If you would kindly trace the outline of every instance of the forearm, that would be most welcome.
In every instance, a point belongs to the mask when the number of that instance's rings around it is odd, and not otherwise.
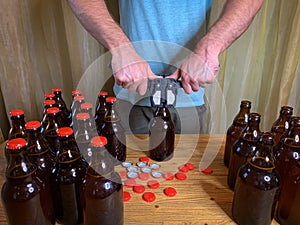
[[[72,10],[80,22],[89,33],[98,41],[107,48],[111,50],[112,49],[120,46],[126,44],[131,44],[128,38],[118,24],[114,21],[107,8],[104,0],[67,0]]]
[[[220,17],[217,22],[213,25],[205,37],[200,41],[196,47],[195,52],[202,47],[204,41],[208,45],[210,45],[211,50],[218,54],[220,53],[230,46],[248,27],[252,21],[256,14],[263,4],[263,0],[227,0],[222,13]]]

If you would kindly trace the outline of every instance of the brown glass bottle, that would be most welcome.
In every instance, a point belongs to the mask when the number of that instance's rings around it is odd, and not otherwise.
[[[87,102],[86,102],[82,104],[81,105],[81,112],[84,113],[88,113],[90,116],[90,123],[89,121],[91,128],[92,126],[92,129],[96,131],[96,126],[94,117],[92,112],[93,108],[93,105],[91,103]]]
[[[46,100],[44,101],[43,116],[41,122],[42,126],[41,131],[41,133],[44,133],[44,131],[48,123],[48,119],[47,110],[48,108],[57,107],[56,102],[55,104],[55,100]]]
[[[237,175],[238,171],[242,165],[246,162],[247,158],[256,150],[257,145],[261,132],[259,127],[260,121],[260,114],[256,113],[250,113],[248,123],[246,127],[242,132],[239,138],[233,145],[232,149],[232,153],[230,159],[229,167],[228,172],[228,177],[227,181],[228,185],[231,190],[234,190]]]
[[[85,103],[85,97],[81,95],[79,96],[75,96],[72,103],[71,107],[72,115],[72,123],[71,127],[75,130],[77,129],[77,124],[76,115],[79,113],[81,113],[81,104]]]
[[[300,124],[300,117],[294,116],[290,119],[289,128],[281,137],[279,143],[275,146],[273,150],[275,156],[277,169],[280,175],[283,184],[291,164],[293,165],[295,163],[295,159],[293,155],[294,154],[298,154],[291,151],[290,152],[290,147],[294,148],[292,147],[290,143],[296,143],[299,138],[300,133],[300,129],[298,124]]]
[[[16,110],[11,110],[10,113],[11,127],[9,131],[8,137],[9,141],[10,139],[19,138],[26,138],[25,127],[25,120],[24,111],[20,109],[14,109]]]
[[[280,112],[279,116],[275,122],[272,125],[271,129],[271,133],[273,133],[274,137],[274,142],[275,146],[279,141],[281,136],[288,130],[289,126],[289,122],[292,116],[293,112],[293,108],[289,106],[282,106]]]
[[[55,94],[53,93],[45,93],[44,96],[44,100],[55,100]]]
[[[35,181],[36,166],[29,161],[26,152],[26,140],[22,138],[15,138],[7,142],[7,149],[9,149],[9,158],[5,173],[6,181],[2,187],[1,195],[2,199],[2,203],[7,217],[8,224],[13,225],[49,225],[51,224],[44,214],[41,204],[39,191],[39,187]]]
[[[78,113],[76,117],[78,126],[78,129],[76,130],[74,135],[80,152],[88,164],[89,164],[91,160],[90,159],[91,151],[90,142],[93,137],[98,136],[96,130],[93,130],[90,124],[90,115],[87,113]]]
[[[27,136],[27,154],[31,162],[37,167],[36,176],[36,181],[40,188],[40,198],[42,203],[42,207],[45,215],[52,224],[55,224],[55,219],[54,208],[52,198],[52,190],[51,185],[54,180],[52,173],[52,171],[55,167],[55,159],[51,151],[50,146],[47,141],[44,137],[41,132],[41,125],[39,121],[30,121],[25,124]]]
[[[80,196],[80,192],[86,171],[86,168],[83,164],[82,157],[79,151],[75,147],[73,138],[73,130],[69,127],[62,127],[64,128],[59,128],[57,133],[59,137],[60,144],[59,149],[57,156],[57,165],[55,170],[53,174],[56,178],[56,188],[55,193],[56,193],[53,197],[55,208],[55,212],[56,218],[58,222],[64,225],[74,225],[83,223],[83,214],[81,201]]]
[[[55,100],[57,105],[61,112],[62,121],[64,126],[71,126],[72,124],[72,114],[71,110],[68,109],[64,100],[62,96],[62,89],[60,88],[52,88],[52,91],[55,95]]]
[[[300,202],[300,186],[299,182],[300,178],[300,143],[299,139],[300,135],[300,117],[295,116],[291,118],[291,128],[282,141],[282,146],[281,153],[277,159],[278,170],[282,181],[282,187],[280,193],[278,204],[277,217],[276,219],[279,220],[280,224],[286,225],[287,224],[291,225],[300,224],[300,216],[299,212]]]
[[[96,127],[98,134],[101,134],[101,130],[104,122],[104,118],[106,113],[106,98],[108,97],[108,93],[106,92],[100,91],[98,94],[98,98],[97,100],[95,112],[95,117],[94,115]]]
[[[59,139],[57,134],[57,130],[62,127],[63,127],[63,125],[60,113],[60,109],[56,107],[52,107],[47,109],[47,115],[48,119],[47,122],[48,122],[44,130],[44,132],[43,134],[50,146],[51,152],[55,157],[59,147]]]
[[[167,107],[163,103],[162,107],[158,107],[155,112],[153,117],[150,122],[149,137],[149,150],[148,154],[151,159],[157,161],[164,161],[168,160],[173,157],[174,149],[175,131],[173,122],[172,122],[170,113]]]
[[[275,160],[272,149],[274,145],[273,136],[271,133],[263,133],[260,139],[258,146],[253,155],[247,158],[247,162],[241,166],[238,173],[235,188],[232,207],[232,214],[234,219],[238,224],[253,225],[270,225],[274,216],[277,197],[280,186],[279,174],[275,168]]]
[[[97,136],[91,139],[92,154],[93,154],[91,163],[87,171],[86,178],[86,182],[84,192],[84,222],[88,225],[124,225],[124,211],[122,191],[122,183],[118,174],[114,170],[114,166],[110,154],[106,151],[105,146],[107,143],[107,139],[102,136]]]
[[[242,132],[242,131],[246,126],[248,122],[248,117],[250,112],[251,106],[251,102],[246,100],[242,100],[240,104],[240,109],[238,113],[235,117],[232,124],[231,125],[227,130],[225,147],[224,158],[224,162],[225,166],[229,166],[230,157],[232,148],[232,146],[234,143],[239,137]]]
[[[73,104],[74,97],[79,96],[83,95],[81,94],[83,93],[79,90],[73,90],[71,94],[72,98],[72,103],[71,101],[70,110],[72,108],[72,104]]]
[[[107,111],[105,115],[104,122],[101,131],[100,135],[106,137],[108,141],[107,148],[108,152],[116,159],[115,162],[116,165],[126,160],[126,137],[124,128],[122,127],[120,122],[120,118],[115,108],[116,97],[107,97],[106,100],[106,105]]]

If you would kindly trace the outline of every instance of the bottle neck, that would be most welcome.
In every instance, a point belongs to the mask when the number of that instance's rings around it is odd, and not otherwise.
[[[15,179],[20,178],[24,178],[29,176],[35,172],[36,170],[36,166],[31,163],[26,153],[26,147],[24,147],[20,149],[8,150],[8,164],[6,170],[6,177],[9,178]]]
[[[171,117],[169,109],[164,105],[162,107],[158,107],[155,112],[154,116],[157,117],[168,119],[172,118]]]
[[[57,162],[60,163],[70,163],[74,162],[80,158],[81,156],[77,145],[75,141],[75,139],[73,135],[69,135],[71,136],[60,136],[59,139],[59,144],[60,142],[59,148],[57,154]]]
[[[107,103],[106,104],[106,110],[107,108],[105,115],[104,121],[107,122],[118,122],[120,119],[116,110],[115,109],[115,105],[113,103],[109,102]]]
[[[93,145],[91,149],[92,153],[91,161],[90,163],[88,172],[90,175],[97,176],[104,176],[113,172],[114,172],[114,165],[110,155],[105,148],[106,147],[93,147]]]
[[[254,155],[252,157],[248,158],[248,163],[256,168],[263,170],[271,170],[275,169],[275,159],[273,153],[273,144],[268,144],[260,143],[257,148]]]

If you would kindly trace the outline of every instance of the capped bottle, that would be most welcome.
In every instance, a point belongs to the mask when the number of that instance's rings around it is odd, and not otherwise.
[[[57,107],[47,108],[47,115],[48,119],[47,122],[48,122],[45,127],[43,135],[44,135],[50,146],[51,151],[53,155],[55,157],[59,147],[59,139],[57,134],[57,130],[62,127],[63,127],[63,124],[60,112],[60,109]]]
[[[84,200],[84,222],[88,225],[124,225],[124,213],[122,183],[119,174],[114,171],[114,165],[109,154],[105,148],[107,141],[106,137],[100,136],[92,137],[91,144],[92,152],[93,156],[90,165],[87,170],[85,187],[83,192]]]
[[[273,136],[271,133],[267,132],[262,134],[257,148],[252,156],[248,157],[246,163],[242,165],[238,172],[235,187],[232,208],[232,214],[234,219],[238,224],[265,225],[270,225],[274,216],[276,202],[280,186],[280,180],[279,175],[275,167],[275,160],[272,149],[274,145]]]
[[[93,105],[91,103],[87,102],[86,102],[82,104],[81,105],[81,112],[84,113],[88,113],[90,117],[90,125],[92,128],[92,129],[96,131],[96,126],[94,118],[92,111],[93,109]]]
[[[80,107],[85,101],[85,97],[81,95],[79,96],[75,96],[72,103],[71,107],[72,115],[72,127],[75,131],[77,128],[77,124],[76,115],[81,112],[81,107]]]
[[[88,163],[90,163],[90,159],[91,151],[90,142],[93,137],[98,136],[96,130],[93,130],[90,124],[90,115],[87,113],[78,113],[76,117],[78,126],[78,129],[76,130],[74,135],[75,135],[76,142],[81,153],[81,154],[87,162]]]
[[[26,154],[26,140],[23,138],[15,138],[7,142],[8,155],[9,159],[5,172],[6,181],[2,187],[1,194],[3,207],[7,218],[8,224],[13,225],[22,225],[26,224],[35,225],[50,225],[51,223],[44,214],[40,197],[39,188],[34,178],[37,169],[35,165],[31,163]]]
[[[37,168],[36,173],[37,177],[36,181],[40,188],[40,198],[42,203],[42,207],[45,215],[52,224],[55,224],[55,220],[54,207],[52,199],[52,186],[54,179],[52,172],[55,167],[55,159],[51,151],[49,144],[41,132],[41,125],[39,121],[30,121],[25,124],[27,136],[27,154],[30,160]]]
[[[56,102],[55,104],[55,100],[45,100],[44,102],[43,115],[41,123],[42,124],[41,133],[44,133],[44,131],[48,122],[48,118],[47,111],[48,108],[57,107]]]
[[[10,139],[19,138],[26,138],[26,134],[25,121],[24,111],[21,109],[13,109],[15,110],[11,110],[10,113],[11,127],[9,131],[8,137],[9,141]]]
[[[55,94],[53,93],[45,93],[44,96],[44,100],[55,100]]]
[[[62,89],[60,88],[52,88],[52,91],[55,95],[54,101],[55,100],[57,105],[61,112],[62,121],[65,127],[66,126],[71,126],[72,122],[72,112],[68,109],[64,100],[62,96]]]
[[[98,134],[101,134],[101,130],[104,122],[104,118],[106,113],[106,98],[108,97],[108,93],[104,91],[100,91],[98,94],[98,97],[95,110],[95,117],[94,115],[95,120],[96,128],[98,132]]]
[[[230,158],[227,183],[231,190],[234,190],[237,175],[238,171],[242,165],[246,162],[248,157],[256,150],[258,141],[261,134],[260,127],[259,128],[261,115],[257,113],[250,113],[248,123],[246,127],[241,134],[238,140],[233,144],[231,157]]]
[[[74,97],[78,96],[82,96],[82,92],[79,90],[73,90],[71,94],[72,98],[72,103],[71,101],[70,110],[71,108],[73,103]]]
[[[289,106],[282,106],[280,112],[279,116],[276,120],[272,125],[271,129],[271,133],[273,133],[274,137],[274,142],[275,146],[279,141],[281,136],[289,129],[289,122],[292,116],[293,112],[293,108]]]
[[[116,98],[114,97],[107,97],[106,100],[106,105],[107,109],[104,120],[100,135],[106,137],[108,141],[107,148],[108,152],[116,159],[115,162],[116,165],[126,160],[126,138],[125,131],[120,122],[120,118],[115,108]]]
[[[251,102],[246,100],[242,100],[240,104],[240,109],[238,113],[235,117],[232,124],[231,125],[227,130],[225,147],[224,158],[224,162],[225,166],[229,166],[230,157],[232,148],[232,146],[234,143],[239,137],[242,132],[243,129],[247,126],[248,120],[249,115],[251,107]]]
[[[86,167],[83,165],[82,157],[79,151],[75,146],[73,138],[73,132],[72,128],[68,127],[63,127],[58,129],[59,142],[60,142],[59,150],[57,156],[57,165],[55,170],[53,173],[55,177],[56,186],[55,195],[53,196],[55,208],[55,212],[56,218],[58,222],[65,225],[83,224],[83,214],[81,201],[80,194],[86,171]]]
[[[151,159],[157,161],[165,161],[170,159],[173,155],[174,151],[175,131],[174,127],[169,110],[163,102],[162,107],[157,107],[153,117],[150,122],[149,137],[149,150],[148,154]]]

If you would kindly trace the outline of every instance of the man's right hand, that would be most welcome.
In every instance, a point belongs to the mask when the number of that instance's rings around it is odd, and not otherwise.
[[[148,63],[142,58],[138,55],[131,45],[125,45],[111,50],[112,56],[112,68],[114,75],[116,84],[120,85],[124,88],[128,89],[129,92],[136,92],[141,95],[145,94],[147,90],[148,79],[153,79],[159,77],[153,73]]]

